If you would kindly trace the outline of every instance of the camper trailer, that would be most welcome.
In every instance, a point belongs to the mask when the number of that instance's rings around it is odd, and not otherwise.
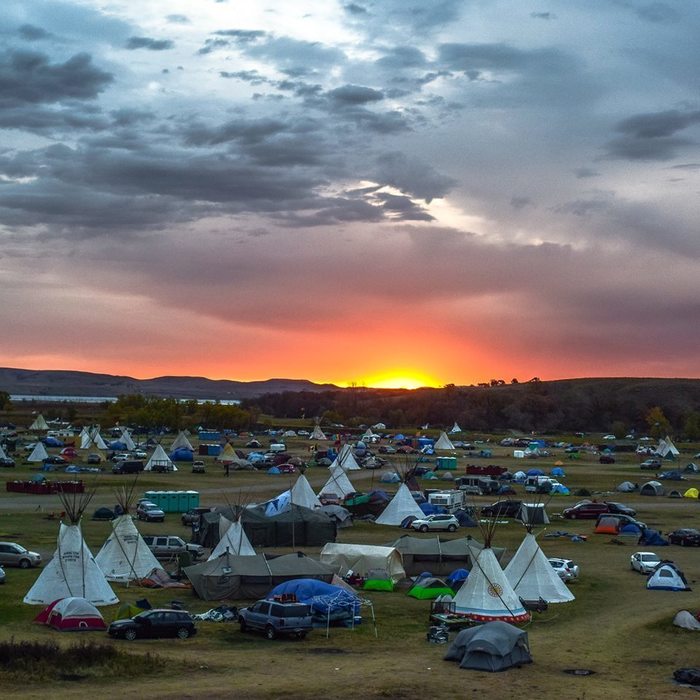
[[[481,476],[464,476],[455,480],[455,484],[458,489],[471,491],[473,489],[478,488],[483,495],[495,493],[499,490],[500,484],[497,480],[489,477]]]
[[[465,501],[465,495],[464,491],[456,490],[448,490],[444,491],[436,491],[428,494],[428,502],[432,505],[443,508],[447,512],[451,513],[459,509],[464,507]]]

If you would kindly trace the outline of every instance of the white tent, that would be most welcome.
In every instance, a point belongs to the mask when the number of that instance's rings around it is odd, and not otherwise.
[[[403,482],[392,499],[380,515],[375,521],[376,524],[384,525],[399,526],[408,516],[413,516],[417,518],[421,518],[425,515],[416,502],[406,484]]]
[[[505,569],[505,575],[517,595],[524,600],[537,600],[541,598],[549,603],[569,602],[575,599],[573,595],[546,558],[534,535],[528,532],[522,542],[517,551]]]
[[[60,526],[57,549],[53,557],[42,570],[39,576],[24,598],[24,603],[47,605],[58,599],[75,596],[84,598],[96,606],[113,605],[119,601],[84,541],[79,524],[66,525],[62,522]]]
[[[455,447],[445,432],[443,430],[434,445],[434,450],[449,450],[454,451]]]
[[[228,551],[229,554],[240,556],[254,556],[256,553],[247,536],[239,520],[232,522],[222,515],[219,520],[219,528],[220,540],[209,556],[208,561],[215,559],[224,554]]]
[[[406,576],[401,555],[397,548],[384,546],[332,543],[326,543],[320,553],[320,561],[334,568],[339,576],[344,576],[350,571],[364,577],[371,571],[385,571],[388,577],[397,582]]]
[[[30,431],[44,431],[50,429],[42,414],[39,414],[32,423],[29,428]]]
[[[452,434],[462,432],[462,430],[460,426],[459,426],[457,422],[455,422],[453,426],[449,432]]]
[[[374,430],[386,430],[386,424],[379,422],[370,427]]]
[[[151,471],[156,467],[159,469],[169,471],[177,471],[177,468],[167,454],[163,448],[162,445],[158,444],[154,452],[146,464],[144,468],[145,471]]]
[[[361,468],[355,459],[351,446],[347,443],[342,446],[337,457],[329,467],[331,471],[337,466],[341,466],[345,471],[356,470],[360,470]]]
[[[104,441],[100,434],[99,426],[92,428],[83,428],[80,434],[81,441],[80,448],[84,450],[90,449],[93,445],[100,450],[104,450],[108,449],[107,445]]]
[[[131,435],[126,427],[122,429],[120,441],[124,443],[128,451],[133,451],[136,447]]]
[[[34,448],[28,457],[26,461],[33,462],[42,462],[49,457],[47,450],[42,442],[37,442]]]
[[[95,558],[97,564],[109,581],[125,581],[139,580],[146,577],[156,568],[161,569],[162,567],[142,538],[129,514],[124,514],[112,521],[112,531]]]
[[[350,481],[342,467],[337,466],[331,471],[331,475],[325,485],[320,489],[319,494],[328,493],[334,493],[341,497],[341,498],[356,492],[356,490]]]
[[[327,437],[318,424],[317,424],[311,434],[309,438],[311,440],[327,440]]]
[[[185,432],[181,430],[171,446],[171,451],[182,448],[186,448],[187,450],[194,451],[194,449],[192,445],[185,434]]]
[[[231,443],[226,443],[216,459],[221,462],[231,462],[238,459],[237,455]]]
[[[679,456],[680,453],[668,435],[665,439],[660,440],[659,444],[656,449],[656,453],[663,458],[674,459]]]
[[[490,547],[484,547],[481,551],[469,550],[474,564],[466,581],[456,594],[453,600],[456,612],[469,617],[474,620],[486,622],[494,620],[501,620],[511,623],[516,623],[528,620],[529,616],[513,589]]]
[[[291,490],[291,496],[290,500],[291,504],[313,509],[321,506],[321,504],[311,487],[304,474],[300,474]]]

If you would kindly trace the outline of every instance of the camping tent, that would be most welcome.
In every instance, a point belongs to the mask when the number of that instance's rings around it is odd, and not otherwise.
[[[532,662],[528,642],[527,633],[510,624],[500,621],[495,621],[460,631],[450,646],[444,659],[458,662],[461,668],[495,672]]]
[[[695,631],[700,630],[700,622],[692,613],[687,610],[680,610],[674,617],[673,624],[684,629]]]
[[[651,496],[664,496],[664,489],[662,484],[658,481],[649,481],[642,485],[640,491],[640,495]]]
[[[316,424],[309,438],[311,440],[327,440],[327,437],[318,424]]]
[[[529,620],[531,616],[526,611],[499,564],[492,549],[485,546],[474,558],[474,565],[465,583],[455,595],[454,602],[456,612],[477,621],[485,621],[500,620],[517,623]]]
[[[517,595],[523,600],[535,600],[542,599],[549,603],[571,602],[575,598],[548,561],[532,533],[528,532],[525,536],[519,548],[505,569],[505,575]]]
[[[266,596],[273,587],[286,581],[299,578],[316,579],[330,583],[334,573],[332,568],[299,552],[269,558],[262,554],[251,556],[236,556],[227,552],[217,558],[184,569],[185,574],[191,582],[197,595],[205,600],[240,599],[253,599]]]
[[[665,439],[660,440],[658,447],[657,445],[656,453],[663,458],[668,459],[674,459],[679,456],[680,453],[668,435]]]
[[[662,562],[648,578],[646,586],[648,590],[688,591],[691,590],[682,571],[675,566],[672,562]]]
[[[429,576],[418,579],[414,584],[412,588],[408,591],[407,595],[421,600],[433,600],[441,596],[447,595],[451,597],[454,596],[454,591],[442,579],[434,577]]]
[[[177,468],[165,451],[159,443],[144,468],[144,471],[177,471]]]
[[[520,510],[517,518],[527,526],[542,525],[549,524],[550,521],[546,512],[544,503],[521,503]]]
[[[699,495],[699,492],[697,488],[693,487],[691,487],[684,492],[683,496],[687,498],[693,498],[697,499]]]
[[[443,431],[440,435],[438,439],[433,446],[434,450],[452,451],[456,450],[453,444],[445,432]]]
[[[594,533],[599,534],[610,534],[615,535],[619,534],[620,528],[620,520],[612,515],[602,515],[595,526]]]
[[[222,515],[219,519],[219,530],[220,538],[218,544],[213,548],[208,560],[216,559],[227,551],[231,554],[239,556],[249,556],[257,554],[247,537],[239,519],[232,521]]]
[[[105,630],[107,627],[100,612],[93,604],[81,597],[66,597],[53,602],[41,611],[34,620],[35,623],[48,625],[60,631],[80,631]]]
[[[639,487],[633,483],[628,481],[624,481],[617,486],[616,490],[619,492],[634,492]]]
[[[407,485],[403,482],[400,486],[395,495],[381,514],[374,522],[381,525],[399,526],[407,517],[412,516],[416,518],[422,518],[424,514],[414,499]]]
[[[350,571],[364,577],[370,572],[383,571],[392,580],[396,582],[405,577],[401,554],[396,548],[371,545],[328,543],[322,549],[320,555],[320,561],[329,566],[340,576],[344,576]]]
[[[290,500],[292,504],[301,506],[312,509],[322,505],[313,491],[305,475],[301,474],[297,479],[291,489]]]
[[[44,568],[24,598],[24,603],[47,605],[59,598],[79,596],[98,606],[115,604],[119,602],[103,573],[97,564],[83,538],[79,522],[66,525],[61,521],[56,551],[52,558]]]
[[[49,457],[48,453],[43,443],[37,442],[35,446],[30,454],[27,458],[27,462],[42,462]]]
[[[112,531],[94,559],[108,581],[131,581],[146,578],[154,569],[162,567],[142,538],[134,523],[131,515],[125,513],[112,521]]]

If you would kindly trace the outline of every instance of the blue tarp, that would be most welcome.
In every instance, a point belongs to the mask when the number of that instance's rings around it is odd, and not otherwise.
[[[107,445],[110,450],[119,451],[123,451],[127,450],[127,446],[125,443],[118,440],[114,440],[116,441],[109,442]]]
[[[540,476],[545,475],[543,471],[539,469],[531,469],[526,472],[527,476]]]
[[[54,437],[50,436],[43,439],[42,441],[46,446],[51,447],[64,447],[64,442]]]
[[[556,467],[552,469],[551,474],[552,476],[559,477],[564,477],[566,476],[564,470],[560,467]]]
[[[176,461],[193,461],[193,451],[192,451],[185,447],[181,447],[171,452],[169,456],[171,460]]]
[[[659,532],[652,529],[648,528],[643,531],[638,543],[639,545],[654,546],[668,546],[669,542],[663,538]]]
[[[330,612],[330,622],[345,623],[360,615],[360,599],[353,593],[344,588],[313,579],[296,579],[280,584],[271,590],[267,597],[269,599],[284,595],[294,595],[299,602],[310,605],[316,622],[321,625],[325,625]]]
[[[269,475],[279,475],[281,472],[279,468],[275,466],[268,468],[267,473]]]

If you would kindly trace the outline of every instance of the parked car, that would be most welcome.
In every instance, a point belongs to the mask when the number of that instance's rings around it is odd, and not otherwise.
[[[165,512],[156,504],[147,501],[140,503],[137,507],[136,512],[138,520],[144,520],[150,522],[163,522],[165,518]]]
[[[131,618],[117,620],[111,623],[108,628],[108,634],[112,637],[125,639],[130,641],[140,638],[173,638],[186,639],[198,633],[196,627],[189,613],[185,611],[166,609],[152,609],[143,612]]]
[[[111,457],[111,461],[115,463],[123,461],[126,461],[131,459],[131,455],[128,453],[121,452],[123,453],[116,453]]]
[[[645,470],[657,471],[661,469],[662,465],[660,460],[653,458],[645,460],[640,464],[640,469]]]
[[[657,554],[650,552],[635,552],[630,559],[630,565],[631,569],[643,574],[649,574],[661,563],[661,559]]]
[[[180,536],[161,536],[145,535],[143,538],[145,543],[157,558],[168,559],[176,557],[181,554],[187,552],[195,559],[199,558],[204,552],[204,547],[198,544],[185,542]]]
[[[4,570],[0,565],[0,584],[4,584],[6,580],[6,575]]]
[[[51,455],[43,460],[43,464],[54,465],[64,465],[68,464],[68,460],[63,457],[59,455]]]
[[[523,502],[519,500],[503,500],[481,508],[481,515],[487,517],[514,518],[518,517]]]
[[[248,607],[239,610],[238,617],[241,631],[254,630],[261,630],[269,640],[281,635],[294,636],[301,639],[312,629],[312,619],[311,610],[309,605],[296,602],[282,602],[261,600]]]
[[[569,559],[559,558],[549,558],[548,560],[559,576],[564,582],[569,582],[577,579],[579,574],[579,566]]]
[[[132,451],[131,456],[134,459],[141,460],[146,459],[148,455],[145,451],[138,449]]]
[[[602,464],[615,464],[615,458],[611,455],[602,454],[599,458],[599,463]]]
[[[11,566],[17,566],[21,568],[29,568],[41,565],[41,554],[31,551],[16,543],[12,542],[0,542],[0,565]]]
[[[293,474],[297,471],[296,467],[292,464],[285,463],[277,466],[280,472],[286,474]]]
[[[192,473],[205,473],[206,471],[205,462],[201,460],[194,460],[192,464]]]
[[[190,525],[194,522],[199,522],[202,514],[207,513],[212,511],[212,507],[196,507],[189,510],[181,515],[181,521],[184,526]]]
[[[595,519],[601,514],[610,513],[609,507],[605,503],[591,502],[582,502],[570,508],[564,509],[562,514],[564,518],[571,519]]]
[[[700,530],[693,528],[680,528],[668,534],[668,539],[671,544],[676,544],[682,546],[700,546]]]
[[[123,460],[122,461],[116,462],[112,468],[112,472],[116,474],[127,473],[137,473],[143,471],[145,466],[142,460]]]
[[[415,530],[422,532],[441,530],[452,532],[456,531],[459,526],[459,522],[455,516],[450,514],[435,514],[416,519],[411,523],[411,527]]]
[[[87,457],[87,464],[92,465],[96,465],[101,463],[102,461],[102,456],[98,453],[90,453]]]
[[[5,458],[0,458],[0,467],[12,468],[15,467],[15,460],[12,460],[14,459],[7,457],[3,457]]]
[[[614,502],[606,501],[605,503],[608,507],[610,513],[615,514],[623,514],[632,517],[636,516],[636,510],[630,507],[618,502]]]

